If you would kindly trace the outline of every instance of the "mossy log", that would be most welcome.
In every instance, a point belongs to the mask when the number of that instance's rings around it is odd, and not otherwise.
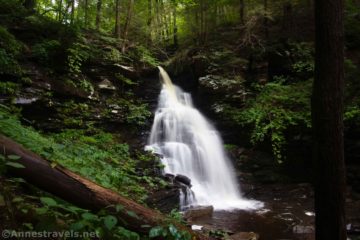
[[[98,211],[111,205],[122,205],[126,210],[134,212],[136,216],[132,214],[130,215],[125,212],[117,213],[119,218],[123,219],[127,224],[125,227],[138,233],[147,234],[150,228],[144,228],[143,225],[152,226],[166,225],[172,223],[180,230],[189,232],[194,237],[191,239],[210,239],[205,236],[195,232],[188,228],[170,219],[159,212],[143,206],[129,199],[124,197],[113,191],[100,186],[93,182],[80,176],[73,172],[58,165],[52,167],[50,162],[44,159],[38,155],[26,149],[21,145],[0,134],[0,140],[1,154],[8,155],[12,154],[21,157],[17,161],[26,168],[9,168],[10,174],[20,177],[39,188],[80,207],[94,211]]]

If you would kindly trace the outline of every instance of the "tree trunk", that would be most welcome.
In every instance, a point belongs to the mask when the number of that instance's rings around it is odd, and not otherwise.
[[[59,0],[58,3],[58,21],[61,22],[62,20],[62,10],[63,0]]]
[[[292,5],[290,1],[286,2],[285,2],[283,6],[283,22],[282,26],[283,34],[285,37],[289,38],[292,36],[293,28],[294,28],[293,23],[293,9]]]
[[[156,23],[156,37],[158,40],[162,40],[162,28],[161,15],[159,7],[159,0],[155,0],[155,7]]]
[[[316,0],[315,5],[316,43],[315,72],[315,79],[313,88],[312,105],[312,115],[314,139],[315,193],[316,233],[316,239],[321,240],[346,240],[346,234],[345,209],[344,211],[346,186],[345,179],[344,148],[343,137],[343,100],[344,78],[344,39],[343,24],[344,4],[344,0]]]
[[[97,3],[96,21],[96,30],[98,31],[100,30],[100,26],[102,13],[102,0],[98,0]]]
[[[88,6],[89,0],[85,0],[84,3],[84,16],[85,28],[88,28],[88,19],[89,21],[88,16]]]
[[[178,46],[178,38],[177,34],[178,30],[177,25],[177,5],[176,1],[173,1],[173,36],[174,46],[177,50]]]
[[[268,22],[267,12],[268,10],[268,0],[264,0],[264,10],[265,12],[264,25],[265,38],[268,39],[269,37]]]
[[[152,17],[153,19],[152,12],[152,0],[148,0],[148,18],[147,22],[148,38],[148,45],[150,45],[152,41]]]
[[[74,22],[75,7],[75,0],[72,0],[71,3],[71,12],[70,23],[73,24]]]
[[[115,0],[115,14],[116,12],[115,17],[115,32],[114,30],[116,38],[120,39],[121,38],[121,34],[120,17],[120,0]]]
[[[240,15],[240,21],[243,26],[244,24],[244,19],[245,5],[244,0],[240,0],[240,5],[239,3],[240,10],[239,8],[240,13],[239,11]]]
[[[36,0],[25,0],[23,4],[24,7],[28,10],[34,11],[33,10],[35,9],[36,5]]]
[[[200,0],[200,39],[199,39],[201,44],[203,44],[204,40],[203,37],[204,39],[204,0]]]
[[[164,24],[163,25],[163,33],[166,46],[167,45],[169,41],[169,38],[170,34],[168,20],[167,13],[167,9],[165,7],[163,0],[159,0],[161,1],[161,4],[162,20]]]
[[[0,134],[0,146],[3,155],[15,154],[21,158],[17,161],[25,167],[20,169],[16,168],[10,168],[10,173],[23,178],[30,183],[67,201],[80,207],[96,211],[103,209],[111,205],[122,205],[127,210],[116,215],[126,222],[126,228],[139,233],[148,234],[149,228],[141,227],[147,225],[151,226],[164,225],[171,223],[181,230],[186,231],[193,235],[195,239],[208,239],[200,234],[194,233],[189,229],[169,219],[158,212],[145,207],[133,201],[119,195],[113,191],[102,187],[60,166],[52,167],[49,162],[6,137]],[[127,211],[133,211],[137,216],[127,214]]]
[[[122,47],[122,52],[124,53],[126,49],[128,39],[127,41],[127,39],[129,28],[133,12],[133,10],[134,0],[129,0],[127,12],[127,14],[124,27],[123,40],[124,41]]]

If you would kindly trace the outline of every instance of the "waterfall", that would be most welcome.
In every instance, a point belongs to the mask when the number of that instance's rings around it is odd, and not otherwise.
[[[160,75],[163,85],[160,94],[149,141],[146,149],[162,155],[162,162],[164,166],[164,173],[185,175],[191,179],[191,189],[188,189],[181,194],[181,204],[183,209],[187,207],[203,205],[212,205],[215,210],[226,210],[238,208],[245,209],[255,209],[261,206],[260,202],[250,200],[246,200],[241,197],[240,189],[237,183],[233,169],[223,147],[223,143],[217,131],[193,105],[191,95],[172,83],[171,79],[163,68],[159,67]]]

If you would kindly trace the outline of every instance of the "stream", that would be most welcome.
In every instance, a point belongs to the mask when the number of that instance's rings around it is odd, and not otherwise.
[[[212,216],[194,219],[191,223],[197,225],[204,226],[205,229],[222,229],[231,234],[235,234],[241,232],[253,232],[259,235],[261,239],[271,240],[280,239],[307,240],[314,239],[314,220],[312,192],[311,187],[307,184],[297,184],[283,185],[275,184],[273,185],[268,185],[255,187],[254,191],[251,193],[251,197],[255,197],[258,200],[264,202],[264,207],[255,211],[238,210],[228,211],[215,211]]]

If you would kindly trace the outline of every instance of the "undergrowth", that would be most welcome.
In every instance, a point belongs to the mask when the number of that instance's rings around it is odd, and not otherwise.
[[[147,197],[145,188],[138,184],[139,178],[135,172],[136,161],[130,157],[129,148],[128,144],[124,143],[117,143],[112,134],[97,131],[99,132],[88,133],[84,130],[65,130],[61,133],[47,135],[39,133],[30,127],[24,127],[17,118],[11,115],[7,110],[0,108],[0,132],[17,142],[23,145],[28,149],[38,154],[51,161],[54,165],[59,164],[92,180],[105,187],[113,189],[124,195],[141,202]]]

